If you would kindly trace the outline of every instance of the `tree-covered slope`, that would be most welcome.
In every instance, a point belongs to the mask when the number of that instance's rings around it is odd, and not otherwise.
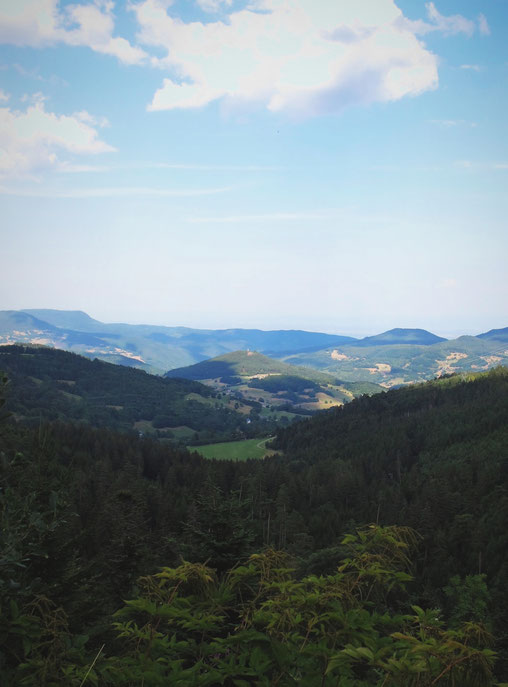
[[[167,372],[166,377],[179,377],[201,381],[227,393],[233,393],[247,400],[257,400],[266,405],[275,406],[284,405],[300,411],[313,411],[350,401],[353,397],[366,393],[376,393],[382,391],[380,386],[367,382],[352,382],[344,384],[332,375],[309,368],[290,365],[253,351],[238,351],[207,360],[185,368],[180,368]]]
[[[246,426],[246,414],[237,412],[231,402],[215,399],[212,389],[199,383],[181,379],[166,379],[138,370],[87,358],[64,351],[40,346],[1,346],[0,351],[0,367],[9,377],[7,409],[21,421],[38,424],[42,421],[55,420],[71,420],[125,431],[134,429],[155,434],[157,429],[163,436],[172,437],[172,429],[184,426],[210,440],[212,432],[222,439],[241,431],[252,433],[256,425]]]
[[[326,373],[321,373],[311,368],[299,367],[288,364],[254,351],[246,350],[239,350],[206,360],[187,367],[170,370],[165,376],[172,378],[176,377],[194,380],[200,380],[231,376],[243,376],[247,377],[264,374],[291,375],[321,383],[337,383],[336,378]]]
[[[389,387],[428,380],[440,375],[458,372],[471,372],[489,369],[498,365],[508,365],[508,347],[501,340],[468,336],[463,336],[456,339],[427,345],[397,344],[388,344],[367,346],[351,345],[285,357],[284,361],[292,364],[309,366],[334,375],[343,380],[350,381],[369,381]]]
[[[426,561],[425,574],[435,582],[446,573],[453,574],[453,567],[469,572],[488,569],[493,578],[499,580],[508,573],[507,545],[508,505],[508,369],[497,368],[485,374],[456,376],[360,399],[279,432],[274,447],[284,452],[285,456],[299,466],[314,464],[320,475],[320,489],[325,488],[337,511],[358,521],[404,522],[418,529],[426,538],[429,549],[442,551],[439,555]]]
[[[359,399],[278,433],[276,444],[284,453],[257,462],[210,461],[145,438],[84,424],[40,423],[30,428],[10,419],[0,424],[0,589],[1,621],[0,674],[9,687],[79,686],[96,655],[97,684],[170,684],[176,676],[205,685],[212,667],[227,687],[249,677],[249,685],[289,684],[294,666],[310,687],[320,665],[321,684],[335,685],[346,674],[325,669],[340,645],[343,670],[361,686],[414,684],[450,687],[446,677],[455,671],[455,684],[490,687],[508,677],[508,591],[508,371],[502,367],[485,374],[457,376]],[[414,582],[384,559],[388,545],[402,553],[393,526],[417,530],[412,570]],[[363,528],[354,539],[342,535],[372,522],[380,548],[369,549]],[[492,655],[471,651],[490,642],[499,655],[494,677],[477,666],[490,667]],[[256,560],[267,584],[258,589],[250,574]],[[164,580],[174,580],[179,587],[157,602]],[[253,665],[243,645],[245,641],[260,643]],[[272,579],[289,559],[295,571],[285,571],[283,580]],[[265,551],[273,547],[285,551],[270,563]],[[359,559],[347,552],[352,540],[360,544]],[[347,606],[352,590],[359,591],[355,608]],[[273,633],[282,627],[289,633],[279,642]],[[30,351],[21,363],[32,373]],[[416,658],[433,657],[420,670]],[[198,570],[210,577],[209,584],[195,575]],[[457,668],[468,665],[474,669],[470,676]],[[394,592],[400,582],[409,584],[406,591]],[[426,613],[410,606],[440,610]],[[152,577],[164,565],[163,577]],[[207,561],[211,571],[196,564]]]
[[[485,340],[498,341],[508,343],[508,327],[498,329],[493,329],[481,334],[476,337]]]

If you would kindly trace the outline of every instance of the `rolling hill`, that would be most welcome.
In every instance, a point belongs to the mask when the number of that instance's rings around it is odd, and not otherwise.
[[[500,329],[493,329],[487,332],[481,334],[476,338],[487,340],[500,341],[508,343],[508,327]]]
[[[506,342],[493,338],[483,338],[479,336],[464,336],[456,339],[425,345],[401,344],[385,344],[373,346],[349,345],[308,353],[303,353],[285,357],[284,361],[291,364],[308,366],[336,376],[345,381],[370,381],[388,388],[398,385],[421,382],[435,377],[458,372],[470,372],[486,370],[499,365],[508,365],[508,346]]]
[[[367,382],[344,384],[333,375],[308,368],[291,365],[253,351],[237,351],[219,357],[204,361],[188,367],[171,370],[165,376],[171,378],[178,377],[191,380],[198,380],[226,394],[234,394],[246,400],[261,402],[264,406],[280,407],[285,406],[294,411],[312,411],[324,409],[347,402],[356,396],[366,393],[375,393],[381,390],[380,386]]]

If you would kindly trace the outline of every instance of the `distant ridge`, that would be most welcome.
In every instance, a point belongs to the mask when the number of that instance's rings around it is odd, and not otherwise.
[[[482,339],[493,340],[505,342],[508,342],[508,327],[498,329],[493,329],[487,332],[481,334],[476,337]]]
[[[59,328],[76,330],[85,332],[96,331],[104,326],[102,323],[90,317],[86,312],[78,310],[74,311],[48,309],[24,309],[20,312],[26,313],[47,323]]]
[[[6,333],[13,332],[13,336],[22,327],[31,332],[52,332],[58,330],[54,326],[30,314],[23,311],[7,310],[5,311],[0,311],[0,333]]]
[[[438,336],[426,330],[422,329],[395,328],[380,334],[364,338],[351,345],[358,346],[367,346],[390,345],[400,344],[411,345],[431,345],[446,341],[446,339]]]
[[[165,326],[144,324],[104,323],[92,318],[81,310],[26,309],[22,311],[0,311],[0,344],[19,343],[39,343],[116,363],[143,368],[149,372],[162,373],[170,369],[182,367],[240,349],[252,349],[277,357],[305,352],[319,351],[324,348],[355,343],[357,339],[352,337],[300,330],[270,330],[230,328],[218,330],[200,329],[178,326]]]

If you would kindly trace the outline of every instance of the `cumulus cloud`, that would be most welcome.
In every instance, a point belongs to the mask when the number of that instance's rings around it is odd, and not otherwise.
[[[185,21],[178,15],[174,0],[134,0],[128,5],[139,23],[137,40],[146,50],[115,34],[114,0],[86,0],[68,4],[60,0],[18,0],[0,4],[0,41],[16,45],[39,47],[61,43],[72,46],[87,46],[97,52],[114,56],[125,64],[147,64],[166,70],[161,86],[155,93],[148,110],[165,110],[202,107],[218,99],[235,106],[255,103],[272,111],[284,111],[299,116],[338,112],[347,106],[394,101],[407,96],[414,96],[438,86],[437,57],[422,43],[421,36],[433,31],[447,35],[480,33],[486,36],[490,31],[486,17],[482,13],[473,21],[460,15],[445,16],[439,12],[434,2],[426,2],[427,19],[413,21],[406,18],[393,0],[356,0],[352,3],[323,0],[250,0],[239,9],[231,0],[193,0],[203,11],[221,14],[217,21]]]
[[[76,46],[86,46],[97,52],[114,56],[125,64],[140,64],[147,58],[145,51],[138,47],[132,45],[123,37],[113,37],[114,27],[113,9],[114,5],[110,0],[97,0],[93,3],[69,5],[60,9],[58,0],[18,0],[2,3],[0,7],[0,42],[23,46],[40,47],[60,43]]]
[[[353,3],[340,3],[329,0],[318,3],[313,0],[261,0],[242,9],[228,13],[227,21],[185,23],[171,13],[172,9],[165,0],[144,0],[133,6],[140,28],[138,39],[142,44],[166,50],[166,57],[153,59],[154,63],[170,72],[154,95],[149,110],[165,110],[200,107],[219,99],[225,99],[232,103],[256,103],[273,111],[285,111],[298,115],[308,115],[337,112],[350,105],[393,101],[409,95],[417,95],[438,85],[437,59],[420,41],[412,28],[401,23],[402,14],[393,0],[357,0]]]
[[[61,154],[86,155],[114,151],[113,147],[100,139],[97,130],[91,125],[88,113],[79,113],[71,115],[59,115],[46,110],[44,100],[38,96],[33,103],[27,106],[25,111],[12,110],[8,107],[0,107],[0,177],[23,177],[50,168],[57,169],[62,162]]]

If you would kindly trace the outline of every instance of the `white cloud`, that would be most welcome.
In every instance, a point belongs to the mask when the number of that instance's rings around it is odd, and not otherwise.
[[[477,72],[479,72],[481,71],[481,67],[479,65],[473,64],[463,64],[459,66],[461,67],[460,68],[464,70],[469,70]]]
[[[459,168],[471,170],[477,172],[489,172],[501,170],[508,170],[508,162],[475,162],[468,160],[461,160],[454,162],[455,166]]]
[[[22,177],[50,168],[56,169],[61,163],[59,156],[63,153],[72,154],[95,154],[113,151],[114,148],[99,138],[97,130],[86,120],[85,113],[70,115],[59,115],[46,111],[43,98],[36,98],[35,102],[27,106],[25,111],[12,110],[7,107],[0,107],[0,176]]]
[[[0,194],[27,197],[63,198],[97,198],[142,196],[149,197],[192,197],[197,196],[221,194],[232,190],[232,187],[207,188],[195,189],[180,189],[145,187],[111,187],[79,188],[67,190],[63,190],[32,188],[9,188],[0,186]]]
[[[109,120],[105,117],[99,117],[92,115],[86,111],[80,111],[73,114],[80,121],[93,126],[105,127],[109,127]]]
[[[256,5],[229,13],[227,21],[185,23],[171,14],[171,6],[163,0],[144,0],[133,6],[141,29],[137,39],[143,44],[167,50],[166,58],[152,58],[153,64],[171,70],[149,106],[150,110],[198,108],[221,98],[233,104],[244,102],[257,103],[272,111],[286,111],[299,115],[307,115],[337,112],[350,105],[395,101],[407,95],[416,95],[438,86],[437,57],[426,49],[413,30],[400,22],[403,15],[393,0],[356,0],[354,4],[328,0],[318,3],[313,0],[260,0]]]
[[[60,10],[58,0],[16,0],[2,3],[0,7],[0,42],[23,46],[39,47],[60,43],[76,46],[87,46],[97,52],[112,55],[127,64],[138,64],[144,62],[148,56],[143,50],[130,44],[125,38],[113,37],[114,28],[113,3],[109,0],[97,0],[91,3],[69,5]]]
[[[236,215],[222,216],[207,216],[203,217],[193,216],[187,218],[187,222],[196,224],[217,223],[221,224],[228,223],[258,222],[289,221],[314,220],[324,220],[335,219],[343,216],[344,212],[334,211],[327,211],[325,212],[296,212],[292,213],[284,212],[279,212],[259,214]]]
[[[56,170],[61,173],[104,173],[121,170],[154,169],[162,169],[186,171],[234,172],[265,172],[286,170],[284,166],[263,165],[243,165],[184,163],[148,162],[125,163],[117,165],[100,165],[76,164],[63,161]]]
[[[472,161],[468,160],[459,160],[455,162],[455,166],[462,169],[473,169],[474,166]]]
[[[10,95],[6,93],[3,89],[0,89],[0,101],[5,102],[9,100],[10,99]]]
[[[25,69],[23,66],[17,63],[13,63],[12,67],[18,74],[26,78],[42,82],[48,82],[54,85],[65,86],[70,85],[63,79],[53,74],[48,77],[45,77],[40,74],[38,68],[30,70]],[[7,65],[5,68],[8,69]]]
[[[491,31],[488,23],[486,17],[482,14],[481,13],[478,17],[478,24],[479,30],[481,35],[486,36],[490,35]]]
[[[232,4],[232,0],[196,0],[197,5],[206,12],[210,12],[214,13],[220,11],[224,7],[230,7]]]
[[[440,14],[433,2],[428,2],[426,5],[428,16],[430,21],[434,26],[433,30],[439,31],[446,35],[452,35],[460,33],[464,33],[470,36],[475,32],[475,25],[473,21],[467,19],[461,15],[452,15],[447,17]]]
[[[58,165],[57,172],[67,174],[94,173],[106,173],[111,171],[112,167],[101,165],[73,164],[67,161],[63,161]]]
[[[429,120],[429,122],[443,128],[450,128],[460,126],[464,126],[474,128],[478,125],[476,124],[478,123],[470,121],[464,120],[440,119],[442,120]]]
[[[468,36],[472,36],[476,29],[475,23],[461,15],[455,15],[447,16],[440,14],[433,1],[425,3],[428,21],[422,20],[410,20],[404,17],[399,18],[399,24],[420,35],[424,35],[431,32],[439,32],[447,36],[463,33]],[[481,33],[483,25],[479,19],[479,29]]]

